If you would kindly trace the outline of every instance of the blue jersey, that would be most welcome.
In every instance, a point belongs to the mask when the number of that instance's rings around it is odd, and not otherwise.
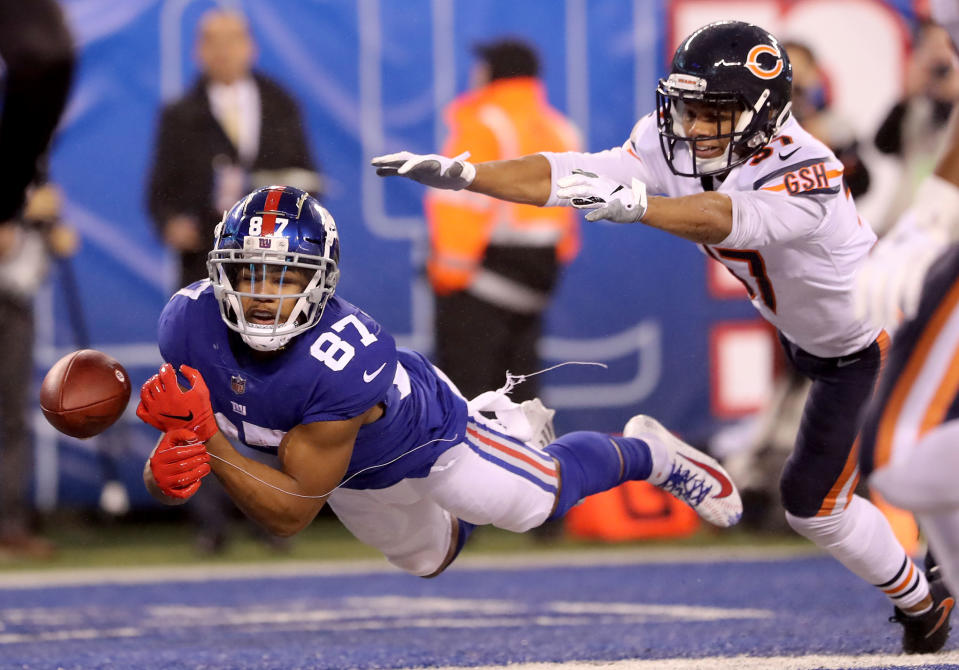
[[[199,370],[207,384],[220,430],[231,440],[274,455],[284,435],[295,426],[318,421],[345,420],[361,414],[381,402],[386,412],[378,421],[360,428],[343,486],[360,489],[388,487],[407,477],[424,477],[439,454],[465,437],[467,414],[465,401],[437,376],[432,365],[418,352],[395,347],[394,338],[362,310],[335,295],[330,299],[317,326],[296,337],[274,357],[258,358],[223,322],[209,280],[194,283],[175,294],[160,315],[158,342],[163,359],[178,368],[183,363]]]

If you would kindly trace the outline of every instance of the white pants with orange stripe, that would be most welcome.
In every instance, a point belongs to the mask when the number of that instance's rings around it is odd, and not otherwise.
[[[442,565],[450,549],[452,517],[477,525],[492,525],[515,532],[524,532],[543,523],[550,515],[556,500],[558,473],[553,459],[545,452],[505,434],[497,423],[477,414],[469,417],[466,439],[447,450],[436,460],[427,477],[407,479],[387,488],[367,490],[337,489],[327,501],[345,527],[360,541],[381,551],[390,563],[411,574],[421,576],[432,574]]]
[[[899,328],[894,339],[889,361],[876,397],[867,414],[863,432],[863,463],[865,472],[872,472],[869,483],[891,503],[916,513],[921,527],[953,593],[959,592],[959,487],[956,482],[959,471],[959,245],[954,245],[941,256],[926,278],[917,315]]]

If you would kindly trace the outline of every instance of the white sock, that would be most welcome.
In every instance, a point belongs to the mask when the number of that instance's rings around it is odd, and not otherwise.
[[[922,571],[907,555],[882,512],[865,498],[854,495],[844,511],[827,516],[813,517],[796,517],[786,512],[787,521],[794,530],[828,552],[857,576],[881,589],[899,609],[907,609],[921,602],[929,593],[928,584]]]
[[[659,485],[665,482],[668,478],[672,471],[672,452],[661,440],[651,433],[636,436],[645,442],[649,446],[651,457],[651,473],[647,480],[652,484]]]

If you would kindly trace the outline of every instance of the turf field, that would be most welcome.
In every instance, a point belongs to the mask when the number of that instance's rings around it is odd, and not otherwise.
[[[959,668],[959,643],[951,641],[945,653],[927,657],[899,656],[899,627],[885,621],[892,610],[881,595],[802,543],[787,541],[754,548],[741,533],[696,537],[685,543],[599,548],[566,542],[548,550],[527,538],[481,533],[454,568],[435,580],[416,579],[395,571],[333,530],[325,541],[309,536],[285,555],[264,555],[251,562],[242,557],[260,550],[232,548],[225,559],[163,561],[147,558],[145,538],[132,556],[115,546],[110,550],[123,567],[105,565],[88,555],[87,568],[66,568],[54,561],[45,571],[15,563],[0,571],[0,668],[368,668],[477,667],[596,668],[639,669],[710,668],[735,670],[805,668]],[[302,552],[324,552],[354,553],[348,560],[303,560]],[[160,527],[153,535],[158,544],[171,544],[182,530]]]

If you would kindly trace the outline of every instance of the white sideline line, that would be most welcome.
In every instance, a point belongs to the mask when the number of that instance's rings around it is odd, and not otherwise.
[[[263,579],[308,576],[335,576],[349,574],[388,573],[403,574],[382,559],[336,561],[301,561],[175,566],[168,565],[139,567],[81,568],[0,572],[0,589],[11,590],[70,585],[124,584],[213,581],[250,578]],[[657,563],[692,563],[762,561],[777,561],[824,554],[813,545],[785,547],[671,548],[608,549],[577,551],[555,551],[541,554],[491,555],[467,556],[459,558],[449,571],[536,569],[546,567],[606,566]]]
[[[627,660],[611,662],[591,661],[556,663],[519,663],[506,666],[470,666],[468,670],[498,670],[505,668],[509,670],[771,670],[829,670],[833,669],[890,667],[905,668],[921,668],[959,662],[959,650],[922,656],[881,654],[852,656],[846,655],[819,655],[763,657],[757,656],[708,657],[696,659],[679,659]],[[447,666],[435,670],[467,670],[461,666]]]

